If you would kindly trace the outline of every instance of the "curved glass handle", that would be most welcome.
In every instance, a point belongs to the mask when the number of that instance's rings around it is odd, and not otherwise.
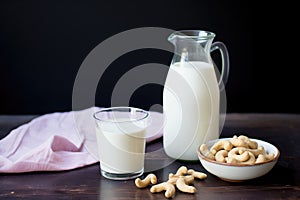
[[[220,91],[222,91],[224,89],[228,79],[229,73],[229,55],[226,47],[224,43],[220,42],[214,42],[211,46],[211,52],[215,50],[219,49],[221,53],[222,63],[222,69],[219,82]]]

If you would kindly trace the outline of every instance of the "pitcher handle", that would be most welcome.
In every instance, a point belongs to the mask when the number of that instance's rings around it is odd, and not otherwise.
[[[213,52],[215,50],[219,49],[221,54],[222,62],[222,69],[219,82],[220,91],[222,91],[224,89],[228,79],[229,73],[229,56],[228,51],[224,43],[220,42],[214,42],[211,46],[211,52]]]

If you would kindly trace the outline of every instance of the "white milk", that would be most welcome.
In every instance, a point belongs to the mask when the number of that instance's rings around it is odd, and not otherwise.
[[[100,165],[101,169],[106,172],[120,174],[138,172],[144,169],[144,162],[145,140],[145,129],[130,123],[125,122],[125,123],[116,124],[110,123],[102,123],[97,125],[102,126],[101,129],[97,126],[97,138],[99,153]]]
[[[168,156],[176,159],[189,160],[197,160],[197,148],[206,141],[212,139],[217,139],[219,135],[219,88],[213,65],[203,62],[182,62],[171,65],[166,81],[163,94],[163,103],[165,122],[163,139],[164,145],[164,149]]]

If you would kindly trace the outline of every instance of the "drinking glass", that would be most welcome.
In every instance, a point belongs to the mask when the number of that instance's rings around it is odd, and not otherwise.
[[[109,179],[118,180],[123,180],[135,178],[143,174],[144,170],[144,161],[146,137],[146,130],[149,114],[148,112],[138,108],[128,107],[112,107],[102,109],[95,113],[94,112],[94,117],[96,124],[96,134],[98,147],[101,175]]]

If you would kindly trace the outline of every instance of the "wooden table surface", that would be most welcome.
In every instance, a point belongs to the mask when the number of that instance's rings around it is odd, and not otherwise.
[[[146,169],[154,169],[153,173],[157,174],[159,182],[167,180],[169,173],[174,172],[183,165],[208,174],[207,180],[201,181],[195,181],[195,186],[197,190],[196,194],[186,194],[177,191],[174,199],[252,199],[300,199],[300,115],[292,114],[227,114],[225,126],[220,137],[230,137],[242,134],[255,138],[267,141],[277,146],[281,153],[280,157],[276,165],[269,173],[262,177],[244,182],[234,183],[226,182],[210,174],[201,166],[200,162],[186,162],[174,161],[168,158],[162,150],[162,139],[147,144]],[[0,199],[112,199],[166,199],[163,193],[151,194],[149,188],[143,189],[137,189],[134,184],[134,180],[120,181],[116,181],[108,180],[102,177],[99,172],[99,163],[93,165],[74,170],[59,172],[39,172],[15,174],[0,174]],[[0,139],[9,133],[9,131],[26,122],[36,116],[0,116]],[[164,163],[168,165],[163,168],[154,168]]]

